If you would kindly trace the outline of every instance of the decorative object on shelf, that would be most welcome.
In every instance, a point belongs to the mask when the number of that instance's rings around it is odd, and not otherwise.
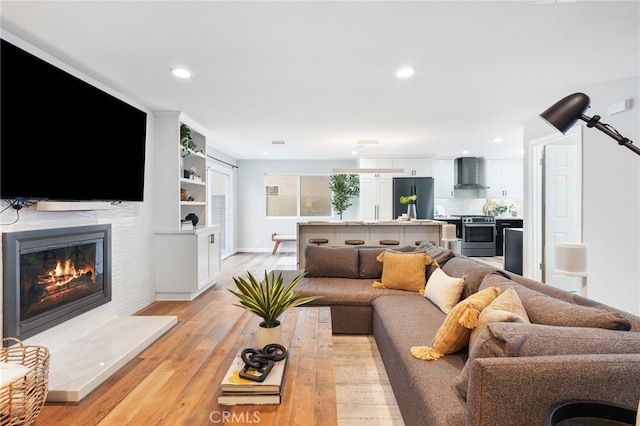
[[[557,102],[542,113],[540,115],[544,120],[564,134],[579,120],[586,121],[588,129],[594,127],[606,134],[618,142],[619,145],[624,146],[636,153],[640,156],[640,148],[627,138],[618,133],[612,126],[600,122],[600,116],[596,115],[589,117],[583,114],[589,106],[590,102],[590,98],[584,93],[575,93],[565,97]]]
[[[184,124],[180,124],[180,143],[184,149],[183,149],[181,154],[183,158],[189,155],[189,150],[196,152],[199,150],[193,139],[191,135],[191,129]]]
[[[330,188],[332,192],[332,205],[334,209],[338,214],[341,220],[344,211],[352,205],[351,198],[359,196],[360,192],[359,176],[355,174],[332,174],[330,178]]]
[[[190,196],[188,191],[184,188],[181,188],[180,193],[180,197],[181,201],[193,201],[195,200],[193,196]]]
[[[277,275],[265,271],[263,282],[259,281],[248,271],[248,281],[240,277],[233,278],[238,290],[227,289],[239,299],[239,304],[234,305],[244,308],[263,319],[256,331],[256,345],[260,348],[272,343],[283,344],[282,327],[278,319],[284,312],[293,307],[308,303],[323,296],[312,296],[302,297],[293,289],[304,276],[304,273],[296,276],[286,287],[283,283],[282,272]]]
[[[185,220],[190,220],[195,228],[199,220],[198,216],[197,215],[193,213],[190,213],[186,215]]]

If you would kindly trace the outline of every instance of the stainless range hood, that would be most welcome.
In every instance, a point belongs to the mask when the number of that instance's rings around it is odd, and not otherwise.
[[[462,157],[456,159],[454,168],[455,174],[455,184],[454,189],[485,189],[489,188],[486,184],[485,159],[481,157]]]

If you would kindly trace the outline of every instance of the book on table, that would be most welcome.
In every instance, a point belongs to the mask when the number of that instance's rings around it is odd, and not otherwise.
[[[237,355],[228,369],[221,383],[218,401],[221,404],[233,405],[234,404],[279,404],[285,377],[286,369],[288,361],[288,356],[281,361],[275,362],[271,370],[262,382],[254,381],[240,377],[240,372],[244,369],[245,364],[240,355]]]

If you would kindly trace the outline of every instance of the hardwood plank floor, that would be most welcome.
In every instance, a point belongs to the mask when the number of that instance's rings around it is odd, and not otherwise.
[[[235,287],[232,277],[245,276],[250,272],[260,278],[265,270],[282,269],[295,269],[295,253],[282,252],[275,255],[268,253],[239,253],[224,260],[222,270],[216,285],[191,302],[156,302],[141,310],[137,315],[174,315],[178,317],[178,324],[79,403],[46,403],[35,424],[48,426],[105,425],[204,425],[212,423],[208,418],[193,418],[191,413],[196,405],[202,413],[202,404],[214,407],[216,383],[207,378],[216,376],[217,364],[214,353],[223,337],[234,328],[243,310],[233,305],[237,299],[225,289]]]

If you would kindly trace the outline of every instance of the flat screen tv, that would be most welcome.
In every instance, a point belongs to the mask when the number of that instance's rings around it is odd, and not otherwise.
[[[66,201],[143,201],[147,113],[113,96],[7,41],[2,38],[0,53],[0,198],[32,201],[43,200]]]

